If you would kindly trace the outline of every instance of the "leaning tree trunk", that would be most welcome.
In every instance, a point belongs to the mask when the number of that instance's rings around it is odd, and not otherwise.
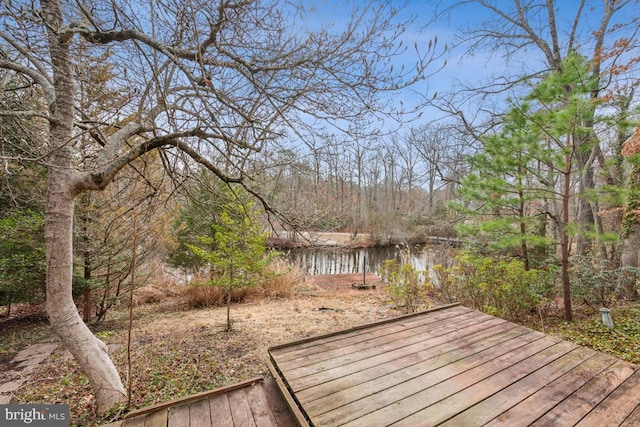
[[[103,413],[125,399],[126,392],[117,371],[108,354],[106,345],[92,334],[80,316],[72,297],[72,276],[73,254],[72,241],[74,198],[68,188],[68,173],[51,165],[50,172],[45,220],[45,237],[47,253],[47,271],[46,306],[49,319],[54,330],[74,357],[88,378],[94,392],[98,413]]]
[[[46,286],[46,310],[53,329],[74,357],[89,380],[95,395],[97,410],[101,414],[124,400],[126,393],[118,373],[108,354],[106,345],[94,336],[82,320],[72,297],[73,231],[74,199],[78,192],[73,168],[72,144],[74,113],[74,96],[71,63],[68,44],[59,34],[62,24],[62,15],[59,2],[55,0],[42,0],[43,16],[47,24],[55,95],[55,99],[50,105],[50,155],[48,159],[47,199],[45,213],[45,236],[47,271]]]

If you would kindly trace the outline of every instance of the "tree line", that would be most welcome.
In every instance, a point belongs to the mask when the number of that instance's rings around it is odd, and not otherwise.
[[[418,16],[433,16],[431,22],[420,22],[425,32],[443,22],[455,22],[472,4],[474,20],[458,29],[448,45],[411,37],[419,17],[406,19],[392,2],[353,3],[338,25],[299,30],[314,18],[315,8],[274,1],[173,1],[141,5],[127,1],[69,2],[62,0],[4,2],[0,7],[1,222],[0,295],[3,303],[44,298],[50,323],[90,380],[100,413],[126,399],[126,391],[103,343],[92,334],[84,321],[105,313],[126,288],[142,278],[132,277],[136,260],[163,261],[181,240],[174,226],[184,214],[183,206],[197,199],[194,194],[212,177],[227,188],[252,196],[262,209],[263,228],[368,232],[381,239],[396,234],[453,232],[454,226],[479,251],[509,252],[522,260],[524,269],[543,268],[546,261],[560,264],[566,319],[571,319],[571,297],[568,286],[572,255],[592,254],[626,267],[638,266],[637,165],[632,148],[628,162],[623,156],[623,143],[632,135],[637,115],[637,2],[626,0],[579,1],[576,8],[552,1],[488,1],[428,3]],[[503,58],[509,67],[483,81],[460,81],[444,92],[431,93],[426,85],[435,74],[446,72],[445,58],[470,59],[474,55]],[[409,110],[396,101],[410,90],[419,99]],[[413,66],[394,68],[394,60],[410,53]],[[411,122],[421,110],[439,113],[438,122],[425,115]],[[402,124],[398,129],[379,125],[395,120]]]

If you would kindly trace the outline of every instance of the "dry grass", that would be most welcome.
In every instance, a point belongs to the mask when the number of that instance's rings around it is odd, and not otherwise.
[[[304,276],[302,272],[285,261],[280,259],[274,259],[265,271],[264,278],[258,286],[232,290],[231,297],[232,302],[236,303],[268,297],[273,298],[283,298],[291,296],[296,285],[304,280]],[[200,308],[226,305],[226,292],[224,288],[208,285],[206,278],[198,277],[190,284],[181,287],[180,294],[186,301],[189,308]]]
[[[260,286],[261,291],[268,297],[274,297],[278,298],[289,297],[293,294],[294,287],[298,284],[304,282],[304,274],[299,268],[291,266],[290,263],[282,259],[278,258],[271,263],[266,270],[266,277],[263,281]]]
[[[218,287],[209,285],[205,282],[195,281],[194,282],[182,288],[181,295],[185,300],[190,308],[202,308],[216,306],[223,306],[226,302],[226,294],[225,289]],[[245,289],[237,289],[232,291],[232,302],[236,303],[244,301],[249,291]]]
[[[267,374],[267,349],[271,346],[372,322],[398,314],[384,305],[381,291],[328,290],[303,282],[294,287],[287,276],[276,276],[261,292],[263,299],[254,294],[232,308],[233,331],[225,332],[226,312],[224,307],[212,307],[190,311],[183,294],[172,297],[168,296],[160,303],[137,307],[133,331],[132,366],[132,408],[145,406]],[[105,417],[97,418],[93,415],[94,399],[86,379],[73,359],[65,349],[61,348],[39,368],[31,379],[22,386],[12,403],[62,403],[70,405],[73,425],[99,425],[116,419],[127,410],[123,408]],[[97,336],[107,343],[114,361],[127,385],[127,317],[125,311],[113,313],[110,319],[93,330]]]

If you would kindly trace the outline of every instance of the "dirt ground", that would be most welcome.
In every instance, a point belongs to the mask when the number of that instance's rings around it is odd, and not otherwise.
[[[269,347],[309,337],[362,325],[401,314],[390,305],[381,286],[364,290],[352,289],[351,284],[363,281],[360,275],[307,278],[290,297],[256,299],[231,306],[233,330],[225,333],[226,307],[218,307],[188,310],[176,295],[158,303],[137,307],[133,324],[131,352],[132,374],[131,381],[132,399],[130,410],[257,377],[269,375],[267,365]],[[46,359],[14,393],[11,403],[62,403],[71,405],[72,425],[98,425],[116,419],[130,409],[123,409],[100,419],[92,415],[95,403],[90,387],[70,354],[61,346]],[[94,333],[108,345],[113,359],[126,385],[128,368],[127,353],[127,316],[124,312],[94,328]],[[366,283],[376,282],[376,276],[368,275]]]
[[[281,299],[262,299],[235,305],[230,308],[234,331],[251,331],[263,338],[258,345],[266,348],[293,340],[368,323],[398,314],[388,303],[381,288],[360,290],[351,288],[351,284],[356,282],[353,275],[340,275],[331,280],[321,275],[307,280],[304,286],[300,287],[293,296]],[[170,313],[149,322],[140,322],[137,334],[144,335],[162,334],[171,331],[175,334],[186,333],[200,329],[223,329],[226,321],[226,309],[221,307]]]

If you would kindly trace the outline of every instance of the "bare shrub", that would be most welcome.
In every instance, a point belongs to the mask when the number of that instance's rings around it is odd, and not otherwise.
[[[431,303],[428,297],[432,288],[432,284],[427,280],[422,272],[415,270],[411,264],[406,264],[400,265],[396,259],[384,261],[378,272],[383,280],[389,284],[385,289],[386,294],[392,303],[400,310],[405,313],[411,313],[430,308]]]
[[[274,258],[265,270],[265,276],[259,287],[254,290],[260,292],[265,296],[282,298],[291,296],[296,285],[302,283],[304,279],[304,275],[301,270],[282,258]]]
[[[153,304],[165,301],[180,294],[180,290],[181,286],[176,283],[175,280],[168,279],[163,277],[152,283],[138,287],[134,290],[133,301],[133,306],[139,306],[149,304]],[[119,298],[119,304],[128,305],[129,296],[128,292],[121,294]]]
[[[259,285],[250,287],[233,289],[231,293],[231,300],[235,303],[242,302],[248,299],[259,299],[267,297],[278,298],[285,298],[292,295],[296,286],[303,282],[304,276],[301,270],[282,258],[274,258],[266,268]],[[195,278],[190,284],[180,287],[180,294],[190,308],[198,308],[214,306],[222,306],[226,304],[226,288],[214,285],[209,279],[203,276]]]
[[[226,289],[212,285],[207,281],[195,281],[190,284],[183,287],[182,295],[190,308],[200,308],[214,306],[222,306],[226,304]],[[244,301],[249,294],[250,290],[246,289],[234,289],[231,293],[231,301],[235,303]]]

